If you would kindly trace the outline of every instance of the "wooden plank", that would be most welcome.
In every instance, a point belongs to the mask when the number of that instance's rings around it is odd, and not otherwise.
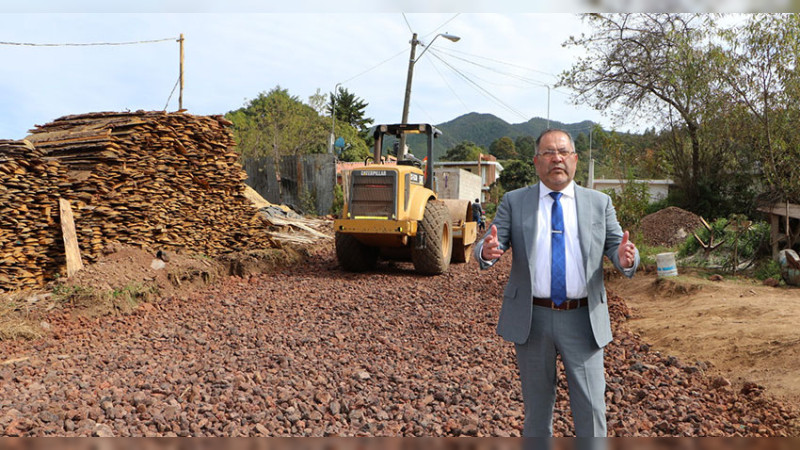
[[[323,238],[331,238],[331,236],[325,234],[317,231],[308,226],[291,219],[283,219],[276,217],[271,217],[266,220],[277,226],[294,226],[303,230],[311,234],[316,237]]]
[[[793,218],[800,219],[800,205],[791,203],[788,204],[784,202],[785,203],[776,203],[772,205],[768,206],[763,206],[756,209],[759,211],[764,212],[770,214],[774,214],[785,217],[788,213],[788,217]]]
[[[66,256],[67,266],[67,277],[70,277],[83,268],[77,238],[72,209],[69,201],[59,197],[61,224]]]

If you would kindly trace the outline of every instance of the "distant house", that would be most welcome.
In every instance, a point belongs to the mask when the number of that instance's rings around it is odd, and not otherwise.
[[[480,177],[478,175],[463,169],[452,167],[434,167],[435,184],[434,185],[439,198],[446,199],[456,199],[473,201],[475,199],[481,197],[482,185]]]
[[[667,179],[663,180],[635,180],[635,182],[647,184],[650,197],[650,202],[652,203],[666,198],[669,192],[669,187],[675,183],[672,180]],[[595,179],[593,182],[592,188],[601,191],[611,189],[618,193],[621,192],[622,186],[629,180],[609,179]]]
[[[498,179],[500,174],[503,170],[503,166],[497,162],[496,157],[486,154],[481,154],[478,161],[439,161],[435,163],[434,168],[447,168],[462,169],[481,176],[481,194],[480,199],[482,204],[486,200],[490,185]]]

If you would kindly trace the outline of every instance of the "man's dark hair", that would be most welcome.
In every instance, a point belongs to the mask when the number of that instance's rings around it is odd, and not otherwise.
[[[568,138],[572,151],[575,151],[574,141],[570,133],[565,130],[557,128],[548,128],[543,131],[538,137],[535,142],[536,148],[536,153],[539,154],[539,148],[541,139],[547,134],[554,132],[559,132],[565,134]]]

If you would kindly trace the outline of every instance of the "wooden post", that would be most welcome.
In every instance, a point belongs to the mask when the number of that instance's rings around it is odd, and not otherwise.
[[[787,249],[791,249],[794,243],[793,241],[790,224],[790,220],[789,203],[787,199],[786,203],[785,216],[785,229],[787,245],[786,246]]]
[[[484,200],[483,195],[482,195],[484,183],[483,182],[483,177],[481,171],[481,164],[482,154],[483,153],[479,152],[477,164],[477,174],[479,177],[479,187],[480,185],[479,194],[479,199],[483,204]]]
[[[68,278],[83,268],[76,233],[72,209],[70,203],[66,200],[60,197],[59,201],[61,224],[66,256],[67,274]]]
[[[769,213],[771,229],[770,227],[770,236],[772,248],[772,256],[777,262],[779,251],[779,242],[780,238],[779,233],[779,214]]]
[[[179,93],[179,110],[183,110],[183,100],[184,78],[184,35],[182,32],[179,39],[180,49],[180,56],[179,79],[180,88]]]

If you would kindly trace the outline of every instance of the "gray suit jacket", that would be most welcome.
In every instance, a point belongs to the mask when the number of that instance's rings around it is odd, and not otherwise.
[[[537,213],[539,206],[539,183],[506,193],[502,199],[492,224],[497,227],[497,236],[502,248],[512,248],[512,265],[508,283],[505,289],[496,332],[506,340],[520,344],[527,342],[530,331],[532,311],[532,287],[534,278],[537,228]],[[628,277],[633,276],[639,263],[639,254],[637,249],[634,267],[624,270],[619,263],[618,248],[624,235],[616,217],[616,213],[609,196],[601,192],[575,185],[575,192],[579,240],[586,274],[590,321],[594,337],[598,346],[603,347],[612,340],[609,314],[603,276],[603,255],[608,256],[616,268]],[[480,257],[484,240],[480,239],[474,250],[482,270],[491,267],[497,260],[485,262]]]

